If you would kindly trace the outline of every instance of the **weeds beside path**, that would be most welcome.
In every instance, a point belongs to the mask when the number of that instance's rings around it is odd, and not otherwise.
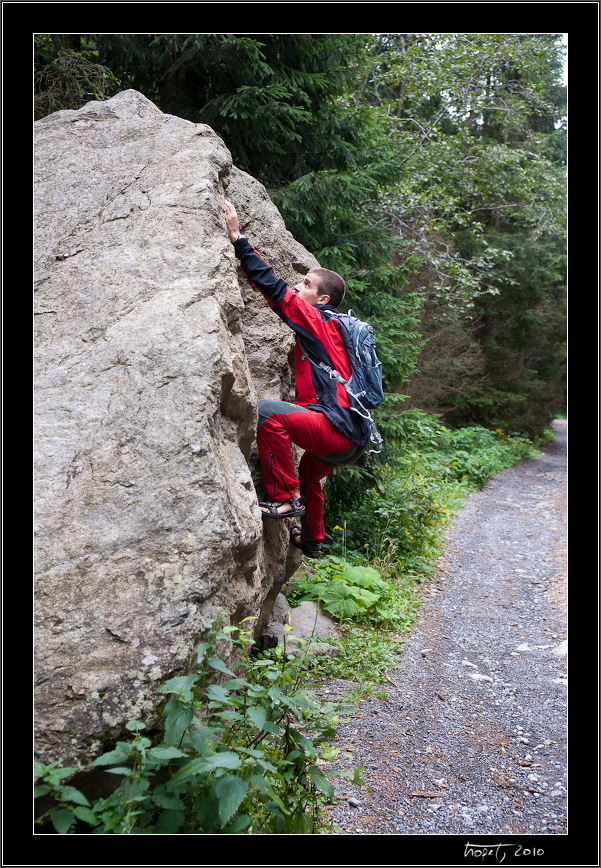
[[[364,763],[367,788],[337,791],[341,801],[327,812],[342,834],[466,835],[566,835],[566,460],[567,421],[554,422],[555,441],[540,453],[498,474],[481,491],[471,494],[455,518],[435,577],[425,587],[420,619],[407,638],[397,669],[388,671],[387,699],[366,700],[338,732],[337,745],[352,754],[352,764]],[[348,762],[341,753],[332,767],[339,768]],[[335,691],[335,682],[323,687]]]

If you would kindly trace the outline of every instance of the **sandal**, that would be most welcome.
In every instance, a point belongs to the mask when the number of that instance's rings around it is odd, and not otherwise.
[[[279,502],[259,502],[259,506],[269,511],[263,512],[264,517],[276,519],[283,519],[300,516],[304,516],[305,512],[305,506],[302,498],[296,499],[292,498],[287,501]],[[290,503],[292,506],[292,510],[281,513],[277,509],[284,503]]]
[[[293,546],[301,550],[306,557],[316,559],[321,557],[321,544],[319,543],[305,544],[301,542],[295,541],[295,537],[300,537],[302,532],[298,526],[294,526],[290,532],[290,538]]]

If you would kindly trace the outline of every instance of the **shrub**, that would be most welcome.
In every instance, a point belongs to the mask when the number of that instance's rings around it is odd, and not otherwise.
[[[389,444],[387,461],[372,468],[365,477],[361,497],[343,505],[337,497],[328,507],[326,518],[328,524],[345,528],[343,547],[335,530],[329,532],[327,538],[332,554],[351,557],[358,553],[369,562],[380,555],[387,539],[393,541],[401,561],[406,568],[420,570],[424,555],[430,552],[450,516],[448,493],[463,485],[465,494],[472,488],[481,488],[492,476],[538,451],[538,445],[524,437],[473,426],[452,431],[439,424],[437,419],[417,411],[399,414],[403,418],[402,435],[394,449]],[[352,468],[357,476],[360,468]]]
[[[39,765],[35,768],[40,782],[35,795],[53,794],[58,804],[36,821],[41,824],[50,818],[59,833],[73,832],[76,819],[88,825],[94,833],[211,833],[311,833],[318,825],[321,805],[334,797],[333,787],[320,767],[322,751],[334,736],[338,713],[333,703],[322,703],[302,682],[303,665],[283,650],[269,658],[252,661],[249,655],[250,638],[240,630],[238,639],[231,640],[236,627],[221,627],[222,615],[207,624],[209,638],[198,647],[198,668],[195,674],[173,677],[157,688],[167,698],[162,711],[165,724],[161,743],[153,745],[142,721],[129,721],[125,728],[134,737],[118,742],[113,750],[95,759],[92,764],[122,777],[113,794],[90,805],[76,789],[61,785],[61,779],[75,770]],[[242,654],[238,676],[213,653],[217,641],[233,642]],[[361,767],[341,774],[361,786]],[[216,673],[226,679],[219,684],[213,682]]]

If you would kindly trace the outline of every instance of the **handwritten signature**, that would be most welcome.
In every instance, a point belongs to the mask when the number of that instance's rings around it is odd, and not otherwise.
[[[544,849],[535,847],[525,847],[520,844],[504,844],[500,843],[495,845],[483,844],[474,844],[467,842],[464,846],[464,859],[469,857],[484,860],[488,858],[495,860],[498,864],[502,864],[506,858],[508,849],[513,847],[513,853],[514,857],[532,856],[536,857],[544,855]]]

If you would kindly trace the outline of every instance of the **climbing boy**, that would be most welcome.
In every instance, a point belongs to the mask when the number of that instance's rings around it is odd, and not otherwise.
[[[351,409],[348,395],[344,385],[310,362],[307,353],[339,372],[346,381],[350,378],[350,365],[338,322],[327,310],[336,312],[345,295],[345,283],[340,275],[327,269],[314,268],[293,289],[280,279],[240,231],[238,217],[233,204],[226,202],[226,224],[229,237],[242,268],[251,282],[265,297],[270,307],[296,334],[294,361],[296,396],[295,404],[272,400],[259,400],[257,443],[264,482],[269,500],[259,504],[264,517],[270,519],[300,518],[301,526],[291,527],[291,542],[308,557],[319,558],[325,534],[323,519],[324,501],[321,481],[331,473],[336,466],[354,463],[364,450],[370,438],[370,428],[364,419]],[[291,451],[291,442],[304,450],[296,476]]]

